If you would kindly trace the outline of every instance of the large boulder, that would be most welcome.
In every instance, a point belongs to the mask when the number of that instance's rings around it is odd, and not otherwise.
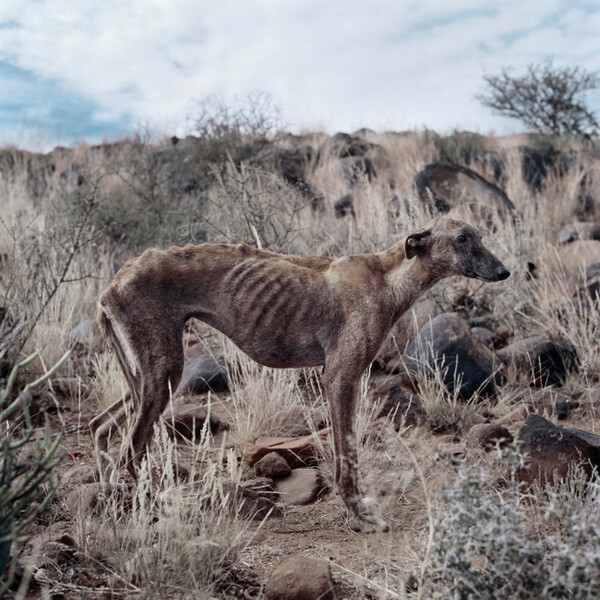
[[[185,361],[182,377],[178,389],[179,393],[201,394],[210,391],[217,393],[228,389],[228,370],[226,362],[223,357],[215,357],[209,354],[204,354]]]
[[[520,448],[526,458],[526,465],[518,470],[517,475],[520,481],[528,483],[539,483],[543,485],[567,478],[574,473],[576,469],[582,469],[587,478],[591,477],[593,470],[600,468],[600,448],[587,442],[583,436],[565,428],[558,427],[537,414],[530,414],[519,432],[518,437]]]
[[[538,147],[534,148],[532,147],[522,146],[520,150],[522,158],[522,175],[524,180],[530,188],[536,191],[540,191],[550,173],[555,173],[562,176],[567,172],[572,165],[574,159],[562,152],[555,150],[552,146]]]
[[[502,361],[528,376],[531,384],[535,386],[542,386],[562,384],[570,372],[578,372],[578,359],[576,350],[569,342],[545,334],[530,337],[516,341],[496,352]]]
[[[415,339],[407,347],[402,359],[403,368],[411,375],[427,374],[436,369],[441,371],[444,384],[450,393],[456,393],[463,399],[470,399],[477,390],[484,395],[492,393],[500,379],[497,373],[500,363],[494,353],[480,342],[472,333],[466,321],[457,313],[445,313],[438,316],[422,327]]]
[[[457,164],[437,162],[427,165],[423,170],[415,175],[414,184],[418,195],[421,201],[432,210],[436,210],[444,213],[460,205],[485,206],[500,214],[504,214],[515,209],[514,205],[503,190],[491,183],[469,168]]]

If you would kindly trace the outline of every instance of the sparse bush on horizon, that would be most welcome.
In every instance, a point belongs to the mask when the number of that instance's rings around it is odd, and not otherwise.
[[[538,64],[530,64],[523,75],[513,75],[510,68],[505,68],[499,76],[489,75],[484,77],[486,91],[476,96],[482,103],[501,115],[520,120],[530,129],[541,134],[554,136],[591,133],[596,132],[600,126],[594,113],[588,105],[586,95],[600,88],[600,73],[588,71],[581,67],[563,67],[555,66],[552,59]]]

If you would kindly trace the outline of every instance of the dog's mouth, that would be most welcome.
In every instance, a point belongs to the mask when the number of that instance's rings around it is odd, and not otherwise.
[[[494,273],[487,273],[485,274],[477,273],[473,270],[469,269],[464,272],[465,276],[487,282],[495,282],[502,281],[506,279],[510,276],[510,272],[502,265],[497,267]]]

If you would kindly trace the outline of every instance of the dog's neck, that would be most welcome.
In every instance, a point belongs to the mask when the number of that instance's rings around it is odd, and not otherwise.
[[[392,291],[395,305],[399,315],[407,310],[417,299],[423,293],[437,283],[440,279],[431,270],[427,269],[423,261],[417,257],[408,260],[405,251],[405,240],[401,240],[390,248],[378,254],[385,273],[386,280]]]

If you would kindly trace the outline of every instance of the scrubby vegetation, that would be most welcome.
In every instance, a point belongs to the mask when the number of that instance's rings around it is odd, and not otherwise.
[[[428,132],[291,135],[274,129],[272,120],[206,108],[194,125],[197,136],[159,140],[145,134],[113,144],[59,148],[44,156],[9,147],[0,151],[0,340],[11,339],[0,355],[0,388],[5,408],[19,396],[23,403],[19,413],[30,429],[15,428],[13,416],[2,413],[3,447],[24,453],[17,460],[49,475],[34,482],[38,495],[35,511],[9,515],[28,527],[18,531],[22,575],[13,582],[12,597],[230,598],[238,594],[256,598],[274,563],[287,554],[301,552],[330,560],[342,598],[593,598],[599,595],[596,485],[573,479],[543,493],[524,489],[512,478],[513,453],[486,453],[467,436],[473,423],[503,418],[528,405],[557,422],[556,401],[570,401],[569,425],[596,433],[599,425],[600,356],[598,299],[586,285],[586,268],[600,260],[599,242],[581,240],[559,246],[558,231],[575,221],[596,222],[600,197],[600,157],[597,146],[561,139],[560,151],[534,137],[496,138],[458,132],[445,137]],[[362,385],[357,428],[364,488],[391,525],[392,533],[363,536],[351,532],[344,523],[341,503],[334,492],[307,506],[286,507],[284,519],[250,520],[239,501],[236,485],[254,476],[239,456],[239,444],[264,436],[290,435],[291,423],[326,411],[317,370],[275,371],[255,365],[208,327],[192,322],[185,347],[221,355],[234,367],[229,391],[189,398],[231,423],[231,435],[215,443],[207,423],[192,441],[173,440],[162,426],[137,488],[124,476],[90,492],[96,462],[86,422],[124,393],[124,382],[112,356],[91,327],[77,327],[94,317],[97,297],[122,263],[148,246],[208,241],[241,242],[282,252],[333,256],[381,250],[430,218],[433,210],[420,200],[412,184],[415,174],[437,159],[464,164],[503,189],[517,209],[507,216],[485,204],[451,209],[480,228],[487,244],[513,273],[502,285],[455,278],[439,285],[426,298],[434,313],[456,311],[472,326],[483,326],[493,335],[492,348],[539,333],[562,339],[576,349],[578,361],[559,387],[535,389],[530,371],[506,364],[494,393],[465,400],[447,391],[439,372],[424,369],[411,383],[426,416],[422,424],[410,427],[375,418],[382,387],[397,374],[389,367],[413,336],[399,331]],[[316,462],[327,485],[332,481],[331,447],[320,437]],[[402,327],[416,331],[423,324],[418,307]],[[0,544],[5,538],[5,505],[0,502]],[[23,394],[28,382],[44,378],[32,393]],[[516,435],[525,414],[507,425]],[[50,369],[77,342],[57,372]],[[349,193],[342,212],[334,204]],[[43,438],[41,450],[28,441]],[[36,352],[39,361],[22,361]],[[16,379],[9,375],[20,364]]]

